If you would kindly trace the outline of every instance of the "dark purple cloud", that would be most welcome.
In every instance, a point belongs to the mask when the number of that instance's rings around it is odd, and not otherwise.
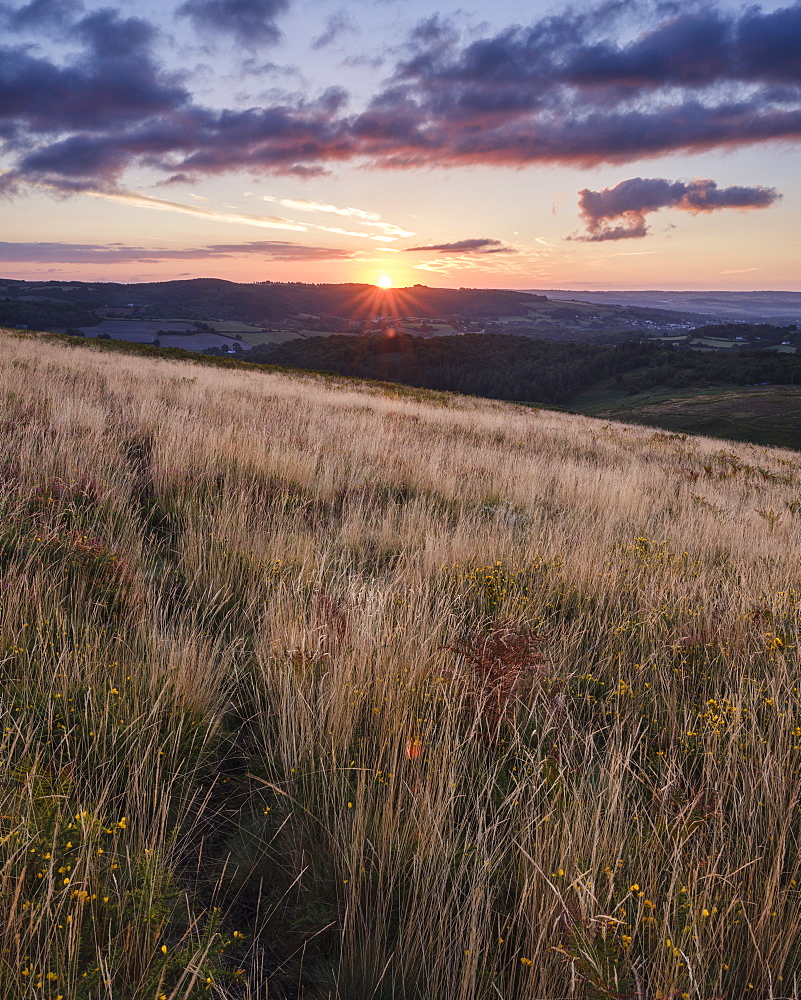
[[[315,246],[308,246],[282,241],[253,241],[239,244],[224,244],[193,248],[174,249],[144,248],[132,246],[46,242],[16,243],[0,242],[0,262],[9,263],[39,262],[44,263],[101,264],[130,263],[176,259],[215,259],[245,256],[257,256],[266,260],[298,262],[349,259],[353,251]]]
[[[414,29],[390,78],[362,111],[349,114],[347,92],[334,86],[313,101],[292,95],[274,96],[265,107],[218,110],[198,105],[179,76],[166,72],[153,55],[154,28],[141,19],[101,9],[74,23],[68,34],[84,51],[62,63],[39,56],[25,46],[7,46],[0,54],[0,133],[12,168],[0,181],[6,192],[25,182],[43,183],[64,191],[115,187],[129,168],[144,167],[175,183],[236,170],[316,176],[334,162],[354,160],[377,167],[403,169],[429,166],[628,163],[654,156],[801,139],[801,1],[769,14],[754,6],[743,12],[644,6],[648,0],[618,0],[584,13],[568,11],[464,43],[452,24],[434,15]],[[244,41],[273,42],[277,37],[276,21],[291,0],[186,0],[178,10],[197,24]],[[616,41],[618,18],[630,28],[638,17],[645,27],[628,42]]]
[[[83,6],[78,0],[31,0],[20,6],[15,6],[9,3],[0,3],[0,25],[10,31],[23,31],[34,30],[39,32],[44,28],[64,28],[72,24],[81,11]]]
[[[336,41],[342,35],[348,33],[357,33],[358,28],[355,22],[345,10],[339,10],[330,15],[327,20],[324,31],[312,41],[311,47],[316,50],[324,48]]]
[[[772,139],[797,140],[801,135],[801,3],[767,15],[755,7],[741,15],[715,10],[664,15],[630,42],[622,45],[607,36],[621,8],[630,16],[648,14],[642,3],[607,5],[590,14],[567,13],[543,18],[528,27],[515,26],[460,46],[449,26],[435,17],[422,23],[390,86],[375,98],[360,124],[381,138],[379,163],[401,167],[429,164],[484,163],[494,164],[628,162],[653,155],[739,145]],[[413,138],[392,150],[393,131],[412,125]]]
[[[249,168],[258,173],[287,173],[303,176],[318,175],[327,161],[352,157],[353,144],[334,120],[342,99],[342,92],[331,90],[313,104],[219,112],[181,104],[169,114],[145,115],[140,123],[132,113],[129,127],[81,132],[66,139],[40,146],[18,156],[17,168],[0,178],[0,189],[11,190],[21,182],[30,181],[66,191],[115,188],[126,168],[136,162],[156,169],[168,178],[187,183],[198,176]]]
[[[175,12],[180,16],[187,16],[200,31],[222,32],[232,35],[239,43],[251,48],[267,44],[276,44],[282,36],[276,22],[279,17],[289,9],[289,0],[185,0]]]
[[[486,238],[471,238],[454,242],[405,248],[407,252],[422,251],[435,251],[445,253],[516,253],[513,249],[503,245],[501,240]]]
[[[628,45],[622,46],[606,41],[576,49],[566,67],[568,76],[581,86],[609,85],[621,87],[703,86],[727,80],[793,83],[801,83],[801,44],[801,8],[796,6],[766,14],[754,7],[738,18],[718,10],[699,10],[682,13]]]
[[[650,179],[637,177],[623,181],[614,187],[596,191],[584,188],[580,193],[579,209],[587,227],[587,234],[572,238],[590,242],[594,242],[645,237],[648,232],[645,216],[662,208],[671,208],[698,214],[728,208],[744,210],[769,207],[782,197],[774,188],[733,186],[720,189],[714,180],[695,180],[688,183],[657,178]]]
[[[99,133],[114,136],[129,123],[172,114],[189,102],[190,96],[175,76],[162,71],[155,62],[151,49],[156,33],[150,23],[138,18],[121,18],[116,12],[106,9],[87,16],[72,26],[70,37],[77,38],[84,46],[82,53],[66,65],[59,65],[47,59],[33,55],[26,46],[0,47],[0,134],[18,139],[17,146],[21,148],[30,143],[30,133],[54,133],[75,132],[74,140],[87,139],[83,132]]]
[[[490,37],[481,38],[461,48],[452,33],[435,18],[420,24],[411,56],[397,66],[396,78],[415,88],[429,106],[437,106],[457,118],[484,108],[518,110],[522,102],[533,108],[559,86],[586,88],[611,87],[625,91],[632,88],[699,87],[730,81],[801,83],[801,5],[797,4],[768,14],[753,6],[742,15],[715,9],[678,13],[664,18],[624,46],[600,34],[607,21],[602,12],[594,16],[572,12],[546,17],[527,27],[512,26]],[[583,96],[604,106],[622,97],[605,91]],[[632,15],[647,13],[645,5],[632,3],[625,5]]]

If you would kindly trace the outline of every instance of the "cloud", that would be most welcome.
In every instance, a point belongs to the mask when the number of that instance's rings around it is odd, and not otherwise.
[[[352,143],[342,137],[341,129],[332,122],[339,104],[339,92],[326,91],[315,103],[235,111],[214,111],[189,105],[180,89],[167,94],[161,90],[134,89],[91,99],[91,88],[80,85],[74,88],[60,76],[50,87],[46,76],[33,65],[7,100],[21,103],[33,128],[56,131],[60,107],[67,127],[71,116],[80,129],[67,138],[39,144],[18,132],[13,132],[17,162],[0,183],[8,192],[21,184],[43,182],[67,192],[101,187],[116,189],[125,170],[136,163],[157,170],[170,182],[187,182],[193,178],[249,168],[260,173],[315,176],[325,171],[324,162],[352,156]],[[43,111],[29,109],[33,89],[52,101],[43,100]],[[6,94],[0,80],[0,108]],[[105,129],[97,119],[108,119]]]
[[[343,34],[348,33],[358,33],[357,25],[345,10],[340,10],[329,15],[324,31],[311,42],[312,49],[319,50],[328,46]]]
[[[504,246],[500,240],[487,238],[473,238],[454,242],[405,248],[407,252],[430,251],[437,251],[441,253],[472,253],[483,254],[506,253],[516,253],[514,249]]]
[[[295,94],[265,96],[265,107],[215,109],[200,105],[177,73],[169,73],[154,55],[155,28],[142,19],[101,8],[82,18],[64,32],[65,41],[83,46],[77,56],[68,50],[61,60],[38,55],[28,46],[7,44],[0,52],[0,131],[10,166],[0,184],[8,193],[28,183],[46,183],[65,192],[123,187],[127,171],[144,168],[175,184],[234,171],[316,177],[341,161],[391,169],[491,165],[630,163],[647,157],[801,139],[801,0],[781,10],[685,9],[648,0],[619,0],[584,13],[571,9],[480,36],[462,37],[453,22],[434,17],[422,22],[395,52],[396,64],[388,79],[362,110],[350,112],[347,92],[338,85],[311,99]],[[178,11],[202,28],[226,34],[242,45],[273,43],[278,37],[277,20],[291,0],[186,0]],[[52,12],[53,0],[33,0],[17,13],[39,3]],[[627,40],[619,40],[621,19]]]
[[[387,235],[397,239],[417,235],[396,225],[382,221],[378,214],[355,208],[349,207],[343,208],[307,199],[277,199],[269,195],[264,195],[263,200],[279,204],[283,207],[302,212],[333,214],[352,219],[364,226],[379,229]]]
[[[250,48],[266,44],[276,44],[282,36],[276,22],[280,15],[289,10],[289,0],[186,0],[176,11],[176,15],[188,17],[198,31],[217,33],[222,32],[232,35],[238,43]]]
[[[74,25],[69,34],[84,45],[81,54],[63,65],[32,54],[28,46],[0,46],[0,136],[5,135],[12,150],[26,156],[46,155],[49,147],[37,148],[36,135],[43,134],[68,135],[62,148],[88,148],[91,138],[102,139],[120,164],[128,163],[128,155],[118,139],[129,124],[171,116],[189,103],[190,95],[174,74],[165,73],[156,64],[151,50],[157,33],[148,22],[138,18],[122,18],[113,10],[105,9],[87,16]],[[97,163],[87,163],[88,176],[96,176]]]
[[[570,238],[590,242],[596,242],[643,237],[647,235],[646,215],[666,207],[688,212],[695,215],[728,208],[743,210],[766,208],[774,204],[782,195],[773,188],[733,186],[720,189],[714,180],[694,180],[688,183],[657,178],[644,178],[636,177],[600,191],[584,189],[580,192],[579,208],[587,228],[587,234]]]
[[[277,202],[283,206],[303,211],[331,213],[346,217],[357,219],[362,222],[377,222],[381,217],[375,213],[350,207],[342,208],[308,199],[277,199],[269,195],[264,195],[263,200],[270,202]]]
[[[801,4],[767,14],[755,7],[742,14],[714,10],[682,12],[667,5],[652,7],[643,1],[603,5],[594,13],[567,12],[542,18],[525,27],[513,26],[463,45],[450,26],[433,17],[419,26],[388,87],[374,99],[358,125],[381,154],[377,162],[402,168],[427,164],[483,164],[570,163],[587,166],[605,162],[625,162],[666,153],[742,145],[769,139],[799,140],[801,130]],[[643,31],[624,44],[611,37],[622,10],[629,22],[629,32],[638,19],[646,23]]]
[[[534,251],[524,252],[512,256],[502,255],[460,253],[454,254],[441,254],[413,265],[415,269],[446,275],[462,271],[471,271],[479,273],[515,275],[527,278],[544,274],[550,266],[547,255]]]
[[[8,3],[0,3],[0,25],[11,31],[23,31],[32,30],[39,32],[44,28],[62,29],[71,24],[80,13],[83,5],[77,0],[31,0],[21,6],[13,6]]]
[[[270,61],[263,62],[254,56],[240,61],[238,68],[240,73],[245,76],[262,77],[260,76],[293,77],[302,79],[302,73],[298,66],[290,65],[283,65]]]
[[[308,231],[308,227],[280,217],[264,217],[246,213],[230,212],[223,212],[156,198],[131,191],[108,191],[87,189],[84,193],[98,198],[161,211],[184,214],[224,223],[237,223],[262,228],[277,229],[304,232]]]
[[[522,281],[538,276],[544,276],[555,253],[552,247],[519,244],[512,248],[503,246],[500,241],[483,238],[479,239],[457,241],[451,244],[435,244],[428,247],[408,248],[409,251],[420,251],[433,250],[436,255],[419,261],[411,266],[417,269],[446,276],[455,272],[466,271],[487,274],[517,275]]]
[[[216,259],[255,255],[267,260],[299,262],[350,259],[353,255],[352,251],[326,247],[310,246],[279,241],[260,241],[237,244],[223,244],[192,248],[146,248],[131,246],[45,242],[20,243],[0,242],[0,263],[41,263],[102,264],[135,263],[176,259]]]
[[[273,216],[263,216],[235,211],[221,211],[158,198],[127,190],[108,190],[85,188],[84,193],[90,196],[129,205],[167,212],[179,213],[217,222],[240,224],[262,228],[304,232],[311,230],[382,242],[394,242],[400,235],[409,236],[416,235],[386,223],[380,223],[387,233],[375,234],[321,225],[313,223],[302,224],[286,218]],[[282,200],[281,203],[296,204],[289,200]]]

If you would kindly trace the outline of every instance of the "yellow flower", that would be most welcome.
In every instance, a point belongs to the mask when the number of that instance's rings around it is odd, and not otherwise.
[[[630,886],[630,891],[632,892],[636,892],[640,890],[640,888],[639,884],[634,884]]]

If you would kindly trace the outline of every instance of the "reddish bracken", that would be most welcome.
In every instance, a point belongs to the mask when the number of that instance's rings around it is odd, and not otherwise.
[[[500,724],[509,717],[516,701],[529,692],[545,675],[547,668],[541,649],[544,637],[525,624],[513,621],[495,623],[489,631],[476,630],[447,647],[460,656],[470,670],[464,680],[466,694],[474,706],[483,728],[489,733],[497,733]]]

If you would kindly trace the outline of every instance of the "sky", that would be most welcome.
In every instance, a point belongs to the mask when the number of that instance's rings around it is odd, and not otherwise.
[[[0,276],[38,280],[153,281],[209,276],[238,281],[368,282],[381,284],[515,288],[801,290],[801,4],[742,5],[640,0],[563,3],[473,0],[176,0],[0,0]]]

